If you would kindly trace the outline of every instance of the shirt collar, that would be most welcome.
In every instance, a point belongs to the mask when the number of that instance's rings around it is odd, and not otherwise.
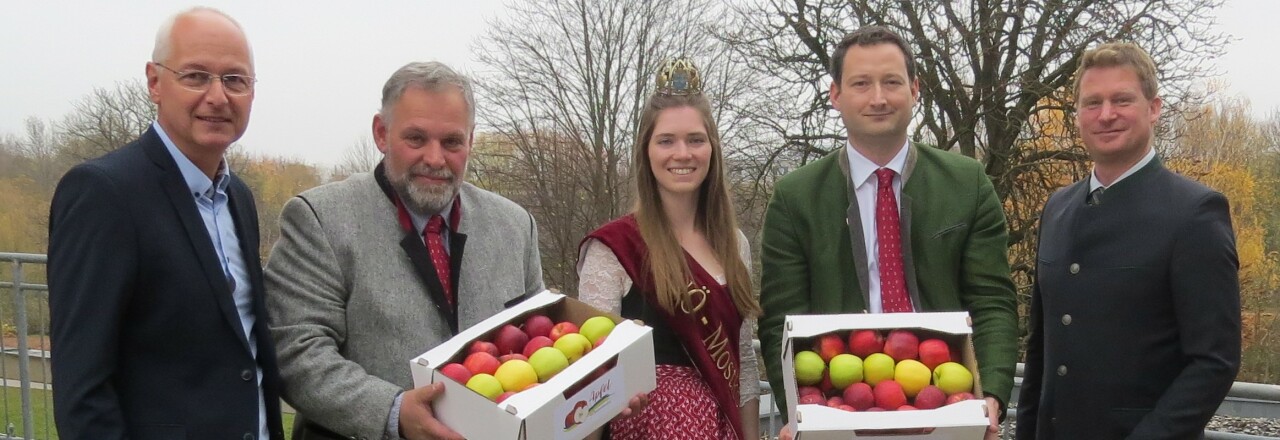
[[[1133,174],[1153,160],[1156,154],[1154,148],[1150,148],[1144,157],[1132,166],[1122,174],[1109,185],[1107,187],[1112,186],[1129,176]],[[1097,178],[1096,173],[1096,165],[1090,175],[1090,181],[1089,186],[1090,192],[1100,187],[1104,187]]]
[[[413,210],[405,209],[409,214],[415,230],[421,235],[428,221],[432,215],[423,214],[416,212]],[[453,210],[454,203],[450,203],[446,204],[445,208],[438,214],[443,217],[445,227],[452,231],[454,226],[450,224],[451,214]],[[461,196],[455,194],[455,198]]]
[[[850,178],[856,188],[870,181],[875,172],[882,167],[876,164],[856,150],[851,141],[847,145],[850,168]],[[908,151],[910,145],[908,141],[899,151],[883,168],[887,168],[893,170],[897,175],[901,176],[904,168]]]
[[[212,196],[214,190],[224,192],[229,182],[225,177],[230,174],[229,167],[225,159],[221,160],[216,174],[217,180],[216,182],[207,176],[184,154],[179,150],[158,122],[153,120],[152,126],[175,161],[191,193],[196,196],[203,195]]]

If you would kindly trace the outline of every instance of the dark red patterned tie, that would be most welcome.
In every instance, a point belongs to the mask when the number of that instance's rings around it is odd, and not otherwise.
[[[899,215],[897,204],[892,185],[895,172],[887,168],[881,168],[876,171],[878,179],[878,191],[876,203],[876,221],[878,252],[878,265],[880,280],[880,291],[882,303],[882,313],[911,312],[912,306],[906,288],[902,254]]]
[[[450,272],[450,263],[449,256],[444,247],[441,233],[444,223],[442,215],[433,215],[429,220],[423,231],[428,250],[437,274],[443,288],[445,297],[449,304],[454,304],[454,297],[452,292]]]

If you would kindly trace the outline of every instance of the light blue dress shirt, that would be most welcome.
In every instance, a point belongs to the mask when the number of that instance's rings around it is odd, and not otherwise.
[[[252,288],[228,202],[227,188],[230,180],[230,171],[224,159],[220,164],[215,181],[211,179],[177,148],[157,121],[152,123],[153,127],[177,164],[195,202],[218,257],[219,262],[232,292],[234,302],[253,357],[257,358],[257,342],[252,330],[257,318],[253,309]],[[260,439],[269,439],[264,395],[262,389],[263,372],[259,365],[257,372]]]

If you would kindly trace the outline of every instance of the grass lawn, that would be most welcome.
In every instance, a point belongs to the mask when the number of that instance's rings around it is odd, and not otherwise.
[[[33,426],[34,436],[27,436],[22,430],[22,409],[20,389],[15,387],[1,387],[0,392],[4,392],[4,398],[0,403],[4,418],[0,420],[0,438],[7,434],[28,439],[43,440],[58,439],[54,425],[52,409],[52,395],[49,391],[37,389],[31,389],[31,398],[33,409]],[[284,429],[286,439],[291,437],[294,415],[290,413],[284,413]]]

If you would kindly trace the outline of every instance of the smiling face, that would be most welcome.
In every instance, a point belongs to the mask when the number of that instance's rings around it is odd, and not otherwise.
[[[178,75],[152,63],[147,63],[146,73],[150,98],[157,106],[157,120],[166,133],[180,150],[189,155],[208,156],[220,156],[231,144],[242,136],[247,127],[254,95],[252,89],[245,95],[236,96],[226,93],[221,81],[214,79],[205,91],[192,91],[178,83]],[[211,12],[196,12],[176,18],[170,36],[170,50],[165,60],[154,60],[178,72],[200,70],[219,75],[231,74],[254,75],[249,46],[242,31],[226,18]]]
[[[713,148],[703,118],[698,110],[690,106],[681,106],[661,110],[655,120],[654,129],[647,146],[650,168],[658,185],[659,192],[665,200],[675,196],[696,195],[708,175]]]
[[[854,146],[874,148],[897,148],[904,144],[913,106],[918,96],[918,82],[910,79],[907,71],[906,56],[896,45],[888,43],[865,45],[852,45],[846,52],[840,79],[831,83],[830,96],[833,107],[839,111]]]
[[[1154,129],[1162,108],[1162,101],[1158,96],[1148,99],[1145,95],[1136,72],[1128,66],[1093,67],[1084,71],[1080,78],[1078,91],[1076,123],[1086,148],[1090,155],[1099,166],[1128,167],[1142,158],[1149,150]]]
[[[385,173],[407,208],[422,214],[438,214],[453,200],[465,176],[472,140],[467,103],[460,91],[446,87],[436,90],[429,90],[410,85],[390,109],[390,114],[376,114],[373,123],[373,137],[380,151],[384,153]]]

